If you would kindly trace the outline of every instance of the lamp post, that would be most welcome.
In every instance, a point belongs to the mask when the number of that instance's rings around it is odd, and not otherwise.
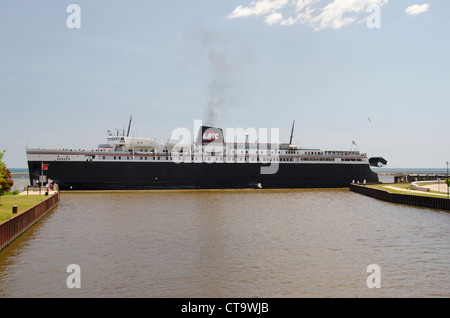
[[[446,162],[447,168],[446,180],[447,188],[447,197],[449,197],[449,191],[448,176],[448,167],[449,163],[448,161]]]

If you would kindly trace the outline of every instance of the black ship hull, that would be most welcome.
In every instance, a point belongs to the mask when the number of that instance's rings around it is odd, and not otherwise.
[[[365,179],[367,183],[378,182],[378,177],[367,164],[327,164],[323,163],[307,164],[301,164],[280,163],[278,170],[275,174],[261,174],[261,163],[182,163],[167,162],[149,163],[134,162],[52,161],[44,174],[58,185],[61,190],[134,190],[157,189],[233,189],[258,187],[274,189],[275,188],[335,188],[348,187],[351,182],[361,182]],[[29,161],[30,182],[38,178],[41,173],[41,161]]]

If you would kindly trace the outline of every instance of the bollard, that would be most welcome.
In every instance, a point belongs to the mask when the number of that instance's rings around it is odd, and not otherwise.
[[[13,214],[17,213],[18,209],[17,205],[14,205],[12,208],[12,212]]]

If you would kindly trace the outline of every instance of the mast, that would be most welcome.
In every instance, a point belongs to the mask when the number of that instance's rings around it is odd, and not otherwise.
[[[292,144],[293,134],[294,130],[295,120],[293,122],[290,138],[290,140],[289,144]]]
[[[132,116],[130,116],[129,125],[128,126],[127,137],[129,137],[130,130],[132,118]]]

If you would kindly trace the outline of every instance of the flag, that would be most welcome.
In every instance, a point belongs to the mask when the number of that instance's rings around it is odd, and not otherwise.
[[[48,170],[48,164],[46,164],[42,163],[42,170]]]
[[[352,141],[353,146],[354,145],[356,145],[358,144],[354,141]]]

